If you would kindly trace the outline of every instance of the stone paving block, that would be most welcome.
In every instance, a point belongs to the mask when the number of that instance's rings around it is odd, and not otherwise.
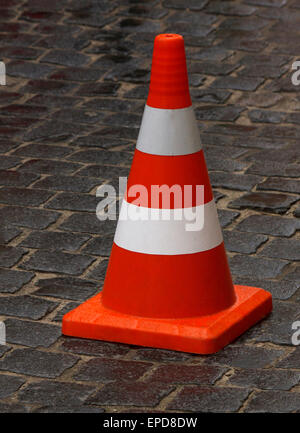
[[[258,152],[246,156],[245,160],[250,161],[260,161],[264,162],[273,161],[279,163],[286,164],[291,164],[295,163],[299,159],[300,155],[299,149],[294,145],[287,147],[275,150],[269,149],[261,150]],[[268,125],[259,130],[259,135],[264,137],[264,136],[269,138],[273,137],[283,139],[297,139],[300,132],[300,128],[281,126],[272,125]]]
[[[253,174],[259,174],[263,176],[279,176],[294,177],[298,177],[299,172],[299,168],[297,164],[282,164],[278,162],[273,161],[269,161],[259,162],[259,161],[253,163],[246,171],[246,173]]]
[[[229,172],[231,173],[235,171],[240,171],[248,165],[239,160],[223,159],[218,158],[214,156],[206,156],[206,162],[208,170],[210,174],[210,179],[212,179],[212,176],[215,176],[214,182],[219,182],[222,175],[226,180],[226,174],[222,173],[210,173],[212,171]],[[237,189],[237,184],[233,176],[233,184],[235,185],[235,189]],[[231,178],[227,178],[227,188]]]
[[[244,276],[251,276],[253,275],[257,278],[274,278],[280,274],[283,270],[289,263],[289,261],[268,259],[257,257],[245,255],[237,255],[229,259],[231,271],[233,275]]]
[[[27,157],[44,158],[61,158],[71,153],[71,149],[61,146],[48,145],[38,144],[29,144],[31,145],[24,146],[18,149],[14,153],[14,155]]]
[[[85,254],[89,254],[101,256],[105,256],[109,257],[110,255],[111,248],[113,243],[113,235],[107,235],[109,236],[97,237],[93,238],[83,249],[82,252]]]
[[[247,336],[254,339],[259,342],[270,342],[274,344],[285,345],[292,346],[292,336],[295,331],[291,329],[293,322],[299,320],[300,310],[299,304],[285,301],[286,302],[275,301],[273,304],[273,312],[264,320],[248,331],[247,332]]]
[[[300,194],[300,181],[295,179],[295,180],[280,178],[282,177],[275,177],[273,178],[269,178],[262,183],[258,184],[257,190],[267,190],[282,191],[291,193]]]
[[[252,234],[245,232],[241,232],[234,230],[224,230],[223,234],[225,245],[227,251],[237,252],[247,254],[255,253],[260,246],[268,240],[268,236],[256,234]]]
[[[69,254],[58,251],[53,252],[43,251],[37,251],[25,262],[20,265],[21,269],[34,270],[48,272],[54,272],[73,275],[80,275],[95,259],[89,256],[82,255],[78,254]]]
[[[191,92],[191,98],[192,96],[194,103],[199,102],[214,103],[221,104],[228,100],[231,94],[231,92],[226,90],[223,90],[208,88],[206,89],[192,89]],[[130,97],[129,95],[126,97]]]
[[[202,48],[199,50],[193,50],[189,57],[189,52],[187,56],[194,60],[203,60],[211,63],[224,61],[232,56],[232,52],[222,47],[217,46],[211,46],[206,48]],[[238,64],[234,64],[223,62],[224,68],[219,67],[219,71],[223,70],[223,74],[222,73],[218,74],[212,74],[208,72],[205,74],[209,75],[225,75],[238,67]],[[216,17],[212,15],[203,15],[212,19],[210,20],[216,20]],[[215,66],[218,68],[218,65]]]
[[[27,253],[27,250],[21,248],[8,246],[0,246],[0,260],[1,266],[8,267],[10,267],[17,263],[22,257],[23,255]]]
[[[88,406],[76,406],[76,405],[71,407],[59,406],[48,406],[37,409],[32,412],[37,413],[77,413],[101,413],[105,412],[105,410],[101,408],[94,407]]]
[[[75,380],[105,383],[120,381],[127,381],[132,382],[137,380],[145,374],[153,365],[149,363],[127,360],[129,361],[113,359],[96,358],[90,360],[83,365],[74,377]]]
[[[276,367],[280,368],[289,369],[298,369],[300,364],[300,353],[299,348],[295,348],[295,350],[276,364]]]
[[[66,370],[75,365],[79,358],[72,355],[46,352],[40,351],[33,349],[17,349],[10,352],[4,359],[0,361],[0,370],[7,371],[11,371],[18,373],[36,377],[55,378],[61,375]],[[1,374],[0,379],[1,381]]]
[[[41,318],[52,311],[58,306],[58,303],[38,298],[31,296],[26,295],[22,296],[14,296],[16,297],[9,296],[1,297],[0,310],[0,314],[4,315],[22,317],[36,320]]]
[[[225,75],[229,74],[238,68],[238,64],[233,64],[228,62],[226,63],[214,63],[219,60],[211,61],[206,61],[197,61],[192,64],[190,68],[190,73],[202,74],[207,75],[212,75],[216,76],[221,75]],[[193,54],[193,56],[196,60],[207,59],[208,51],[204,52],[202,50],[197,54]],[[230,53],[230,51],[226,50],[219,49],[220,54],[220,50],[225,56],[227,55],[223,53]],[[238,110],[242,110],[241,106]],[[213,102],[218,102],[216,101],[210,101]],[[198,95],[199,97],[199,92]],[[222,107],[225,108],[227,107]]]
[[[206,133],[219,134],[224,135],[222,134],[227,134],[231,136],[238,135],[242,135],[244,138],[246,134],[248,137],[257,133],[258,127],[255,125],[249,125],[231,124],[229,123],[225,124],[217,123],[219,124],[209,125],[206,129]]]
[[[12,187],[16,187],[27,186],[34,182],[35,180],[39,178],[39,175],[34,173],[26,172],[21,172],[13,170],[0,170],[0,184],[4,186]]]
[[[39,159],[32,159],[25,162],[20,168],[21,171],[31,171],[29,172],[48,174],[52,175],[69,174],[80,168],[82,166],[79,164],[62,161],[55,160]]]
[[[237,119],[244,108],[238,107],[233,107],[229,106],[225,107],[211,106],[201,106],[196,108],[195,113],[197,119],[201,121],[205,120],[224,121],[233,121]]]
[[[96,131],[92,134],[99,138],[99,136],[106,137],[111,137],[127,139],[133,140],[137,139],[139,130],[136,126],[132,125],[130,127],[126,126],[119,125],[113,126],[115,125],[111,125],[107,126],[103,126],[99,131]]]
[[[117,126],[119,125],[123,127],[139,128],[139,127],[141,123],[141,114],[139,113],[130,113],[124,112],[126,113],[116,113],[112,115],[108,115],[103,121],[106,125],[110,125]]]
[[[90,212],[96,212],[97,205],[102,199],[93,195],[86,194],[64,193],[59,193],[51,200],[45,205],[46,208],[51,209],[56,209],[78,211],[85,212],[83,211]]]
[[[92,124],[96,123],[98,124],[103,122],[104,118],[106,123],[107,114],[103,113],[95,113],[91,111],[82,110],[78,109],[71,109],[67,111],[65,110],[61,110],[53,114],[53,118],[57,119],[58,121],[67,122],[73,122],[77,124]]]
[[[33,207],[41,204],[48,200],[53,194],[46,190],[36,190],[23,188],[7,187],[3,187],[0,191],[0,203],[10,204],[12,205],[31,206]]]
[[[94,395],[89,397],[86,404],[116,406],[141,406],[154,407],[159,403],[161,399],[168,395],[175,387],[165,384],[156,383],[130,382],[113,382],[106,385]]]
[[[218,215],[221,227],[223,228],[229,226],[240,214],[241,213],[237,212],[230,211],[226,209],[218,209]]]
[[[5,353],[9,350],[7,346],[2,346],[1,344],[0,349],[0,359],[4,354]]]
[[[79,249],[90,237],[89,235],[83,235],[63,232],[47,231],[33,231],[19,244],[23,247],[38,249],[55,250],[75,251]]]
[[[41,79],[46,77],[55,69],[53,66],[42,64],[24,61],[25,60],[16,60],[11,62],[7,66],[7,74],[10,76],[27,78],[28,79]]]
[[[39,50],[27,47],[19,47],[7,46],[9,47],[4,47],[0,49],[1,58],[2,57],[11,58],[15,59],[19,59],[34,60],[42,54],[41,50]]]
[[[57,341],[61,334],[61,330],[60,327],[39,322],[28,321],[20,320],[10,318],[5,320],[6,330],[6,336],[7,342],[15,344],[19,344],[24,346],[35,347],[48,347]]]
[[[17,143],[3,139],[1,140],[0,141],[0,153],[3,154],[9,151],[17,146]]]
[[[29,131],[24,134],[24,140],[29,141],[49,142],[58,141],[62,141],[72,137],[76,134],[81,133],[87,129],[88,125],[82,125],[64,122],[60,122],[55,120],[50,120],[37,127]]]
[[[127,145],[131,143],[127,140],[123,140],[122,138],[116,138],[116,139],[99,135],[95,133],[87,136],[80,137],[76,139],[72,142],[72,146],[73,145],[79,146],[84,148],[87,147],[94,147],[104,149],[112,150],[113,147],[117,147]]]
[[[61,346],[62,350],[72,353],[85,355],[92,356],[97,356],[109,359],[114,358],[120,358],[128,353],[130,349],[127,345],[123,344],[106,342],[102,341],[84,339],[80,339],[64,337],[64,340]],[[148,361],[148,359],[140,359],[143,360]]]
[[[44,210],[42,209],[36,209],[26,208],[18,206],[8,206],[0,209],[0,220],[8,223],[14,225],[21,227],[26,227],[36,229],[41,229],[46,228],[57,220],[60,215],[58,212]]]
[[[83,36],[79,35],[77,37],[72,35],[66,34],[57,34],[53,35],[47,36],[39,40],[36,44],[37,46],[50,49],[53,48],[65,50],[70,50],[74,49],[79,51],[83,48],[87,47],[89,45],[89,41]]]
[[[237,199],[230,202],[228,206],[235,209],[252,209],[265,211],[277,213],[282,214],[286,212],[290,207],[294,203],[299,199],[295,196],[284,194],[278,194],[267,192],[250,192]]]
[[[294,261],[300,261],[300,241],[296,239],[276,239],[266,245],[259,253],[259,255],[269,257],[275,258],[279,258]]]
[[[163,6],[167,8],[181,9],[185,9],[186,7],[186,3],[182,0],[164,0],[163,2]],[[204,7],[208,2],[208,0],[193,0],[189,1],[189,8],[192,10],[202,10]]]
[[[239,77],[225,76],[227,77],[217,78],[210,86],[214,89],[228,89],[244,91],[254,91],[263,83],[264,79],[257,77]]]
[[[21,163],[20,159],[15,157],[9,156],[1,156],[0,164],[0,168],[3,169],[7,169],[12,168]]]
[[[4,269],[0,269],[0,292],[3,293],[13,293],[19,290],[20,289],[34,277],[34,273],[32,272],[17,271],[13,270]]]
[[[261,215],[255,214],[257,215],[251,215],[243,220],[237,225],[237,229],[243,231],[254,233],[261,233],[274,236],[282,236],[289,237],[295,234],[296,231],[299,226],[299,222],[292,218],[285,218],[281,216]]]
[[[18,390],[25,382],[23,378],[15,376],[12,376],[4,374],[0,374],[0,398],[3,399],[8,397]]]
[[[260,369],[249,369],[247,370],[235,370],[234,375],[229,378],[229,383],[234,386],[250,388],[258,388],[264,390],[280,390],[287,391],[298,384],[300,380],[300,372],[279,370],[280,369]]]
[[[145,348],[139,348],[136,352],[133,358],[134,359],[147,361],[160,362],[167,362],[165,363],[174,362],[182,362],[187,360],[192,356],[186,353],[168,350],[161,349]]]
[[[94,68],[82,67],[66,67],[62,69],[60,68],[49,75],[50,79],[58,80],[71,81],[77,81],[81,82],[94,81],[99,79],[103,76],[106,71],[104,70]]]
[[[81,105],[81,108],[89,110],[99,110],[117,112],[122,112],[126,110],[128,112],[142,112],[143,108],[142,104],[136,101],[130,100],[125,100],[117,99],[106,97],[100,98],[102,97],[96,97],[98,98],[93,98],[86,102]]]
[[[2,226],[4,227],[0,228],[0,245],[8,243],[22,233],[22,231],[12,226]]]
[[[21,97],[21,94],[16,92],[12,92],[2,91],[0,93],[0,102],[2,103],[6,103],[11,102]]]
[[[235,284],[237,284],[255,287],[262,288],[270,292],[275,300],[276,299],[285,300],[291,298],[295,294],[297,290],[300,286],[300,282],[294,281],[290,281],[286,279],[282,279],[278,281],[276,281],[265,279],[258,279],[254,276],[250,276],[246,277],[235,276],[233,279]]]
[[[246,399],[249,394],[248,390],[226,387],[216,387],[192,386],[184,387],[167,406],[167,409],[177,411],[206,412],[234,412],[238,410]]]
[[[263,347],[254,346],[246,345],[238,345],[234,346],[230,345],[221,351],[216,354],[204,357],[204,365],[214,365],[216,364],[228,366],[236,368],[249,369],[258,368],[262,368],[267,367],[275,361],[284,354],[283,350],[268,349]],[[239,340],[236,341],[239,343]]]
[[[210,180],[213,187],[221,187],[227,189],[243,191],[249,191],[258,183],[262,180],[262,177],[253,175],[238,174],[234,174],[225,172],[211,172],[210,175]]]
[[[282,97],[278,94],[270,92],[262,91],[261,92],[257,92],[248,94],[244,94],[239,98],[237,102],[241,105],[259,107],[263,108],[267,108],[271,107],[275,105],[280,101],[282,100]],[[241,63],[243,59],[240,59]]]
[[[79,213],[74,213],[58,227],[62,230],[65,230],[73,232],[87,233],[91,233],[101,235],[115,234],[116,222],[117,221],[113,220],[99,221],[95,215]],[[0,213],[1,216],[1,210]]]
[[[60,107],[65,107],[70,108],[68,107],[73,106],[76,104],[80,101],[80,98],[77,98],[73,96],[57,95],[43,94],[41,91],[41,94],[37,94],[28,100],[26,103],[30,105],[41,105],[53,108]]]
[[[57,277],[55,278],[51,278],[39,279],[36,284],[39,289],[33,293],[38,296],[46,296],[63,299],[68,299],[77,301],[83,301],[89,298],[97,292],[100,288],[98,284],[93,281],[90,281],[72,277]]]
[[[108,263],[108,259],[104,259],[95,267],[89,272],[88,277],[89,278],[102,281],[104,280],[107,267]]]
[[[91,84],[87,83],[80,87],[76,94],[79,96],[86,96],[90,97],[101,96],[106,95],[111,96],[115,95],[120,85],[115,83],[95,83]]]
[[[286,114],[281,112],[273,111],[260,110],[256,109],[257,110],[252,110],[247,113],[249,117],[252,122],[273,123],[280,123],[285,120]],[[256,70],[257,74],[258,73],[260,72]],[[257,68],[256,66],[255,69]]]
[[[242,4],[236,4],[235,2],[231,1],[224,1],[226,2],[218,1],[213,1],[208,4],[208,6],[206,9],[209,13],[213,13],[217,14],[235,16],[247,16],[251,15],[256,11],[255,7]]]
[[[29,118],[25,117],[19,118],[15,116],[0,116],[0,127],[2,127],[2,135],[7,136],[13,136],[17,134],[21,134],[21,130],[18,128],[30,128],[33,124],[38,122],[38,119],[34,118]]]
[[[100,163],[104,165],[118,165],[120,164],[125,165],[129,165],[132,159],[132,155],[128,153],[122,152],[109,151],[92,149],[88,150],[79,151],[71,155],[70,160],[78,162],[89,163]]]
[[[29,412],[29,408],[26,406],[22,404],[18,404],[14,403],[11,404],[5,403],[0,402],[0,413],[27,413]]]
[[[54,322],[62,323],[63,318],[65,314],[74,309],[80,305],[80,303],[74,302],[68,302],[63,308],[59,310],[52,320]]]
[[[146,381],[152,382],[172,384],[188,384],[209,385],[213,385],[226,372],[225,368],[215,366],[189,365],[176,365],[164,365],[160,366],[151,373],[147,377]]]
[[[247,405],[245,409],[245,412],[255,413],[259,412],[286,413],[293,412],[299,409],[300,405],[300,394],[296,392],[276,391],[262,391],[261,393],[256,393]]]
[[[57,95],[62,95],[70,91],[77,86],[73,84],[60,81],[54,81],[39,79],[34,79],[36,80],[31,80],[27,82],[27,83],[24,87],[19,90],[25,93],[29,93],[33,94],[46,92],[44,93],[50,94],[52,93]]]
[[[280,8],[281,7],[287,3],[287,0],[247,0],[247,3],[250,4],[260,6],[272,7],[276,7]]]
[[[63,382],[47,381],[43,380],[38,382],[31,383],[29,384],[19,392],[19,398],[20,402],[50,406],[55,402],[57,406],[65,406],[69,407],[80,406],[85,402],[89,395],[93,393],[96,387],[80,384],[75,384],[68,382]]]
[[[92,165],[87,165],[83,168],[78,171],[78,175],[82,176],[93,177],[102,179],[109,180],[116,177],[126,177],[128,176],[129,168],[125,167],[108,166],[102,165],[90,164]],[[99,184],[100,186],[100,181]]]

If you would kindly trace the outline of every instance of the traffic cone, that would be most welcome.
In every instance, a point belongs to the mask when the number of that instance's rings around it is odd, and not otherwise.
[[[123,202],[104,284],[103,291],[64,316],[63,321],[63,335],[103,340],[204,354],[217,352],[270,312],[272,308],[272,296],[263,289],[233,285],[203,152],[190,98],[183,37],[173,34],[163,34],[155,37],[149,94],[143,117],[125,196]],[[184,190],[183,198],[172,194],[168,203],[163,202],[163,196],[153,194],[159,188],[167,187]],[[184,211],[193,211],[195,215],[202,215],[202,228],[194,228],[189,215]],[[187,194],[185,186],[195,187],[204,185],[204,194]],[[138,197],[133,193],[141,185],[147,193]],[[141,218],[127,218],[138,211]],[[181,219],[176,217],[181,211]]]

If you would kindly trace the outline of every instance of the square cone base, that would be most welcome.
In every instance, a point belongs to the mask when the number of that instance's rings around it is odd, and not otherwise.
[[[62,330],[63,334],[70,336],[151,347],[201,354],[215,353],[231,342],[264,317],[272,310],[272,295],[263,289],[237,285],[234,287],[236,295],[236,301],[233,306],[216,314],[199,317],[176,319],[162,319],[134,316],[121,313],[105,308],[101,301],[101,293],[91,298],[75,309],[64,316]]]

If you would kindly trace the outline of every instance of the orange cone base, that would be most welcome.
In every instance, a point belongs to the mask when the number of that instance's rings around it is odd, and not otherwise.
[[[64,316],[62,331],[64,335],[76,337],[145,346],[201,354],[215,353],[234,340],[249,328],[260,320],[272,310],[272,301],[271,294],[262,289],[237,285],[234,286],[237,300],[233,306],[216,314],[206,316],[180,319],[155,319],[128,315],[105,308],[101,301],[101,293],[88,300],[78,307]]]

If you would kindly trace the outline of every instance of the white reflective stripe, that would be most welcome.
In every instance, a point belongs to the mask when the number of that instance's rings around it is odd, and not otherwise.
[[[192,106],[181,109],[162,109],[150,107],[146,105],[144,112],[141,126],[137,142],[137,149],[146,153],[158,155],[183,155],[198,152],[202,148],[197,124]]]
[[[121,210],[114,241],[117,245],[127,250],[147,254],[170,255],[189,254],[209,250],[221,244],[223,240],[222,232],[220,227],[216,208],[214,200],[206,204],[192,208],[178,209],[154,209],[138,207],[123,200]],[[143,219],[131,219],[132,215],[140,214]],[[161,215],[158,220],[151,219],[148,215],[156,216]],[[197,217],[192,221],[189,216],[193,212]],[[174,219],[182,214],[184,216],[179,220]],[[168,220],[164,218],[171,216]]]

